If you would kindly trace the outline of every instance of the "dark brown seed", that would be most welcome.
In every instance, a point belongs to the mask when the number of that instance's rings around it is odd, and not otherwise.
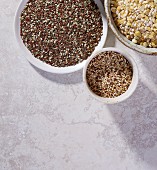
[[[93,0],[33,0],[29,0],[21,15],[21,36],[24,43],[34,56],[39,59],[46,63],[56,67],[64,67],[78,64],[89,57],[92,53],[100,40],[102,33],[102,19],[99,10],[97,6]]]

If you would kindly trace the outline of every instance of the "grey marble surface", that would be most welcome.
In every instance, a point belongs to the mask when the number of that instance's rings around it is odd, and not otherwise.
[[[85,89],[82,80],[82,70],[72,74],[64,75],[57,75],[44,72],[34,67],[27,62],[17,45],[14,35],[13,25],[15,12],[21,0],[0,0],[0,170],[157,170],[157,74],[157,57],[153,56],[148,56],[137,53],[125,47],[115,38],[110,30],[105,47],[112,46],[128,51],[135,59],[138,64],[140,80],[138,87],[134,94],[127,100],[119,104],[109,106],[97,101],[91,97]]]

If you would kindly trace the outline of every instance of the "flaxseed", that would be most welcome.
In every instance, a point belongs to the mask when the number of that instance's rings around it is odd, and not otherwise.
[[[53,66],[58,67],[64,67],[78,64],[89,57],[94,50],[100,40],[102,33],[102,20],[101,15],[97,6],[93,0],[33,0],[29,0],[26,6],[22,12],[21,19],[21,36],[23,41],[25,45],[37,59],[41,60],[46,63]]]

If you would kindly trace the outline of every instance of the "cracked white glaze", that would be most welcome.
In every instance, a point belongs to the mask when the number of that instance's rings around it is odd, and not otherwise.
[[[140,54],[126,48],[116,40],[110,31],[106,46],[115,46],[121,49],[125,49],[132,55],[138,64],[140,75],[140,81],[136,91],[129,99],[119,104],[107,106],[102,103],[95,100],[86,91],[82,82],[82,71],[66,75],[59,75],[47,73],[35,68],[28,63],[22,55],[15,41],[13,26],[15,12],[20,2],[19,0],[1,0],[0,3],[0,170],[157,170],[157,80],[157,57]]]

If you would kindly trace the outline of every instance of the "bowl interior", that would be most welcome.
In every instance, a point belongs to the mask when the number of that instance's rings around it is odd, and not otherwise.
[[[23,42],[20,35],[20,19],[21,13],[23,10],[25,6],[28,1],[29,0],[22,0],[20,4],[16,13],[14,26],[15,28],[15,35],[18,43],[21,49],[24,53],[25,57],[29,60],[28,61],[37,67],[45,71],[55,73],[59,73],[61,74],[74,72],[78,70],[82,69],[85,64],[86,60],[80,63],[75,65],[76,66],[62,67],[55,67],[47,64],[43,62],[38,59],[36,59],[26,47]],[[97,46],[96,46],[94,51],[101,49],[104,45],[106,40],[108,29],[107,22],[105,16],[104,8],[100,0],[94,0],[98,7],[100,12],[101,12],[102,19],[103,23],[103,34]]]
[[[110,47],[108,48],[104,48],[96,52],[89,58],[88,58],[85,66],[83,72],[83,79],[85,83],[87,89],[91,94],[94,97],[100,101],[101,101],[107,104],[112,104],[121,102],[125,100],[131,96],[135,90],[137,86],[138,82],[138,69],[136,63],[132,57],[127,53],[125,51],[121,51],[115,48]],[[100,53],[107,51],[113,51],[117,52],[121,54],[129,61],[132,66],[133,70],[133,74],[132,81],[127,91],[121,95],[117,97],[113,98],[104,98],[97,95],[92,91],[88,85],[86,77],[86,74],[88,66],[91,60],[95,57]]]
[[[110,27],[116,36],[119,40],[120,41],[125,45],[130,48],[139,52],[146,54],[153,55],[157,55],[157,48],[147,48],[143,46],[135,44],[131,41],[127,39],[124,35],[121,34],[114,22],[112,16],[111,12],[110,5],[111,0],[105,0],[104,2],[106,15],[107,15],[108,22]]]

